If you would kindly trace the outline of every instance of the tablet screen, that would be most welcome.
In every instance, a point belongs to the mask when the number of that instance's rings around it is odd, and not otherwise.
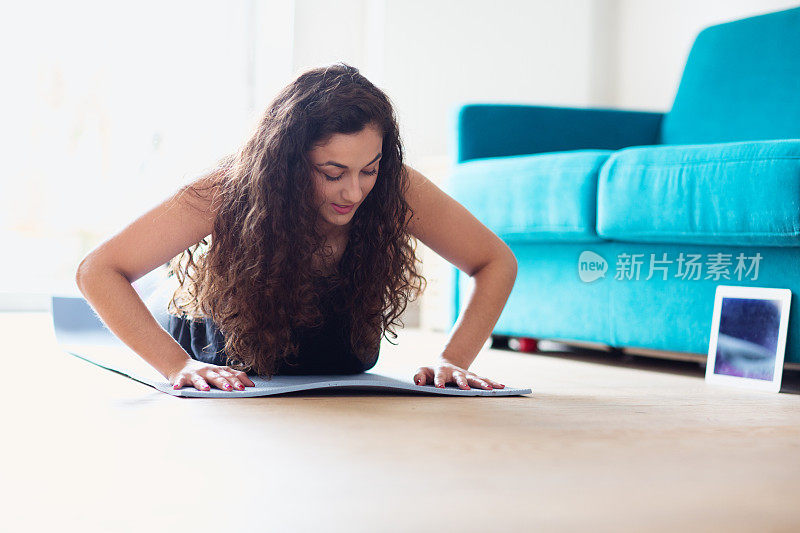
[[[714,373],[718,374],[770,381],[773,379],[779,337],[782,301],[777,300],[726,297],[722,298]]]

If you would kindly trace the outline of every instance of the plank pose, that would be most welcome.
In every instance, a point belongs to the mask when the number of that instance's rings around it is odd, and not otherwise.
[[[75,274],[79,288],[109,329],[175,386],[230,390],[255,385],[246,375],[360,373],[375,366],[382,336],[396,325],[408,302],[424,290],[425,278],[417,273],[416,243],[420,241],[474,279],[474,289],[445,346],[413,376],[418,385],[500,388],[504,385],[467,370],[492,332],[515,282],[517,262],[507,245],[459,204],[412,167],[405,165],[395,112],[387,96],[350,65],[339,63],[304,72],[276,95],[245,144],[86,255]],[[132,283],[166,262],[175,288],[165,303],[167,321],[159,321],[132,287]]]

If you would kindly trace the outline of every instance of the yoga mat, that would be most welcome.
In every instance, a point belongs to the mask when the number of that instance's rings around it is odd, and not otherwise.
[[[300,391],[322,389],[343,389],[361,391],[395,391],[416,394],[431,394],[455,396],[508,396],[530,394],[532,389],[516,388],[508,386],[502,389],[483,390],[474,388],[463,390],[449,383],[444,389],[430,385],[418,386],[408,379],[368,372],[352,375],[329,375],[273,376],[270,380],[254,375],[247,375],[256,385],[241,391],[225,391],[213,387],[208,391],[200,391],[189,385],[177,390],[158,372],[106,328],[87,301],[81,297],[53,295],[52,300],[52,318],[58,344],[67,353],[101,367],[121,374],[172,396],[210,398],[236,398],[274,395]],[[153,287],[134,283],[134,288],[146,301],[152,293]]]

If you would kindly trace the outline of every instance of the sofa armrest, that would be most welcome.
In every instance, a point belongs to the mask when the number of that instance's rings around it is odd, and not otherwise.
[[[455,154],[455,163],[478,158],[507,156],[584,149],[601,149],[616,150],[630,146],[659,144],[659,132],[664,113],[607,109],[573,108],[511,104],[464,104],[455,108],[451,116],[452,153]]]

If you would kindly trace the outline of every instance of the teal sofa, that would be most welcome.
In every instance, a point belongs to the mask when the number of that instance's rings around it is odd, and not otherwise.
[[[696,35],[671,110],[667,113],[502,104],[464,104],[453,109],[452,166],[442,188],[508,244],[519,262],[516,284],[493,332],[494,337],[525,337],[699,354],[707,354],[716,285],[790,288],[793,292],[785,361],[800,363],[800,109],[800,7],[708,27]],[[453,268],[451,292],[453,324],[467,299],[473,279]]]

